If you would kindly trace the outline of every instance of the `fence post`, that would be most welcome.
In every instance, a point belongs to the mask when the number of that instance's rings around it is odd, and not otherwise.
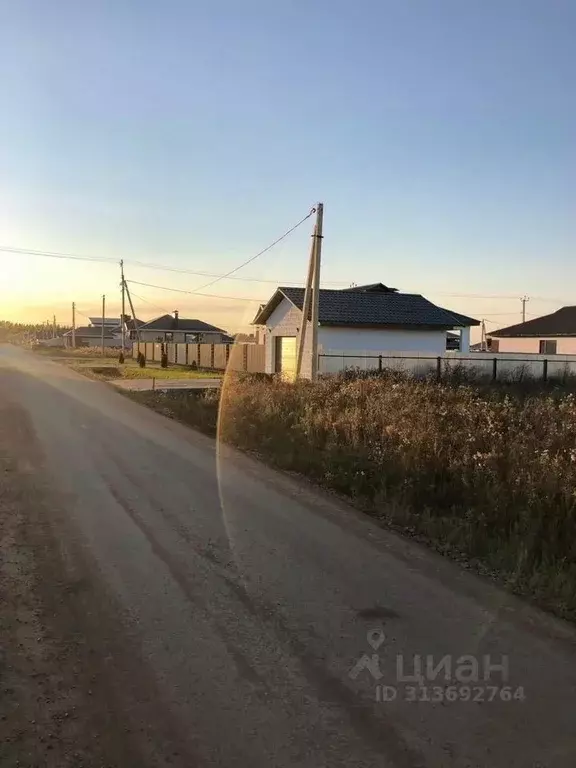
[[[442,359],[439,355],[437,358],[437,368],[436,370],[437,380],[440,381],[442,376]]]
[[[543,381],[547,383],[548,377],[548,360],[544,358],[543,363]]]
[[[248,345],[244,343],[243,348],[243,371],[246,372],[248,371]]]
[[[495,381],[497,380],[497,358],[493,358],[492,375],[492,380]]]
[[[382,356],[380,353],[378,360],[378,369],[379,373],[381,373],[383,368],[382,363]]]
[[[199,368],[200,366],[200,343],[197,343],[196,348],[196,363]]]
[[[229,361],[230,353],[230,344],[226,344],[225,359],[225,367],[227,367]]]
[[[210,366],[213,370],[214,368],[214,344],[211,344],[210,355]]]

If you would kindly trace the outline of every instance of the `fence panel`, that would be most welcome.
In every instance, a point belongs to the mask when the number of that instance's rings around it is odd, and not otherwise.
[[[459,370],[469,371],[477,376],[504,381],[518,381],[525,379],[565,381],[568,376],[576,376],[576,355],[529,355],[518,353],[478,353],[462,354],[458,352],[449,351],[442,355],[394,352],[385,352],[341,350],[323,350],[319,357],[319,372],[325,374],[334,374],[348,369],[369,370],[395,370],[417,375],[432,374],[446,376]]]
[[[247,371],[252,372],[265,372],[265,344],[246,344],[247,356]]]
[[[167,349],[167,353],[168,363],[172,364],[176,364],[176,344],[172,343],[169,343],[166,345]]]
[[[199,347],[200,348],[199,363],[200,367],[207,368],[212,368],[212,344],[200,344]]]
[[[143,352],[145,355],[147,361],[152,361],[153,359],[154,343],[152,342],[147,342],[144,344],[145,348]]]
[[[137,358],[139,349],[138,351],[139,346],[138,342],[133,342],[132,345],[132,356],[135,360]]]
[[[234,371],[245,371],[245,360],[244,345],[238,344],[231,345],[228,365],[228,369]]]
[[[187,344],[188,365],[191,366],[194,364],[199,365],[199,346],[201,345],[195,344]]]
[[[177,364],[182,365],[187,365],[187,345],[184,343],[176,343],[176,360]]]
[[[221,370],[225,370],[227,362],[227,344],[214,344],[214,360],[213,365],[214,369]]]

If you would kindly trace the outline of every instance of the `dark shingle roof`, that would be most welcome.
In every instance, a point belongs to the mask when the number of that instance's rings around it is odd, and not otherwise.
[[[576,336],[576,306],[566,306],[553,313],[521,323],[500,329],[489,334],[494,337],[530,337],[553,336]]]
[[[319,321],[321,325],[358,326],[423,326],[445,328],[450,328],[461,325],[479,325],[478,321],[438,307],[420,295],[391,292],[377,292],[321,289],[319,299]],[[304,300],[304,288],[281,287],[254,320],[254,324],[264,324],[284,296],[302,311]]]
[[[398,289],[387,286],[382,283],[374,283],[360,286],[353,286],[342,290],[349,292],[359,291],[362,292],[379,292],[383,293],[398,292]]]
[[[167,314],[142,325],[141,330],[167,331],[170,332],[174,331],[195,332],[210,332],[225,333],[223,330],[214,326],[197,319],[188,319],[179,317],[177,321],[171,314]]]

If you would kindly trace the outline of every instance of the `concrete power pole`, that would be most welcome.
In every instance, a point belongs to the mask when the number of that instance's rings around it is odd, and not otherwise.
[[[121,311],[122,315],[121,330],[121,334],[122,352],[124,355],[125,349],[125,286],[123,264],[123,260],[120,261],[121,275]]]
[[[485,321],[486,320],[482,319],[481,324],[481,350],[482,352],[486,351],[486,330]]]
[[[522,303],[522,323],[526,322],[526,303],[530,300],[528,299],[530,298],[525,295],[520,299]]]
[[[311,306],[312,290],[312,286],[314,275],[315,254],[316,244],[316,236],[317,229],[315,224],[313,232],[310,253],[308,271],[304,297],[301,326],[298,337],[296,379],[301,376],[302,363]]]
[[[57,316],[53,315],[52,332],[52,338],[55,339],[56,337],[56,317]]]
[[[75,348],[76,346],[76,324],[75,313],[76,307],[75,302],[72,302],[72,347]]]
[[[315,246],[314,251],[314,272],[311,321],[312,323],[312,357],[311,378],[313,382],[317,379],[318,371],[318,336],[319,314],[319,300],[321,261],[321,253],[323,234],[323,203],[318,203],[316,210],[316,223],[314,235]]]
[[[131,309],[132,317],[135,320],[136,317],[132,300],[130,292],[127,284],[125,280],[124,281],[125,289],[127,294],[130,308]],[[137,323],[134,323],[134,326],[138,343],[139,345],[141,341],[140,330]]]
[[[106,298],[104,294],[102,297],[102,317],[101,340],[101,353],[103,357],[105,353],[105,304]]]

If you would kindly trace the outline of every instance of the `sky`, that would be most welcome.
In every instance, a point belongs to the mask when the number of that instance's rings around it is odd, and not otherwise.
[[[575,3],[570,0],[315,0],[204,0],[102,0],[96,2],[21,0],[0,3],[0,52],[2,115],[0,122],[0,247],[74,254],[112,260],[101,263],[49,258],[0,250],[0,317],[17,320],[69,319],[72,300],[83,314],[97,314],[105,293],[111,314],[119,312],[119,258],[125,258],[127,279],[192,292],[208,283],[208,276],[149,269],[130,262],[140,261],[221,276],[258,252],[304,217],[318,200],[325,203],[322,282],[327,288],[380,281],[485,321],[489,330],[521,321],[521,295],[528,295],[527,317],[545,314],[564,304],[576,304],[576,178]],[[136,313],[145,319],[173,309],[232,330],[244,328],[277,285],[304,282],[313,220],[309,219],[290,236],[241,271],[205,290],[215,298],[132,284]]]

